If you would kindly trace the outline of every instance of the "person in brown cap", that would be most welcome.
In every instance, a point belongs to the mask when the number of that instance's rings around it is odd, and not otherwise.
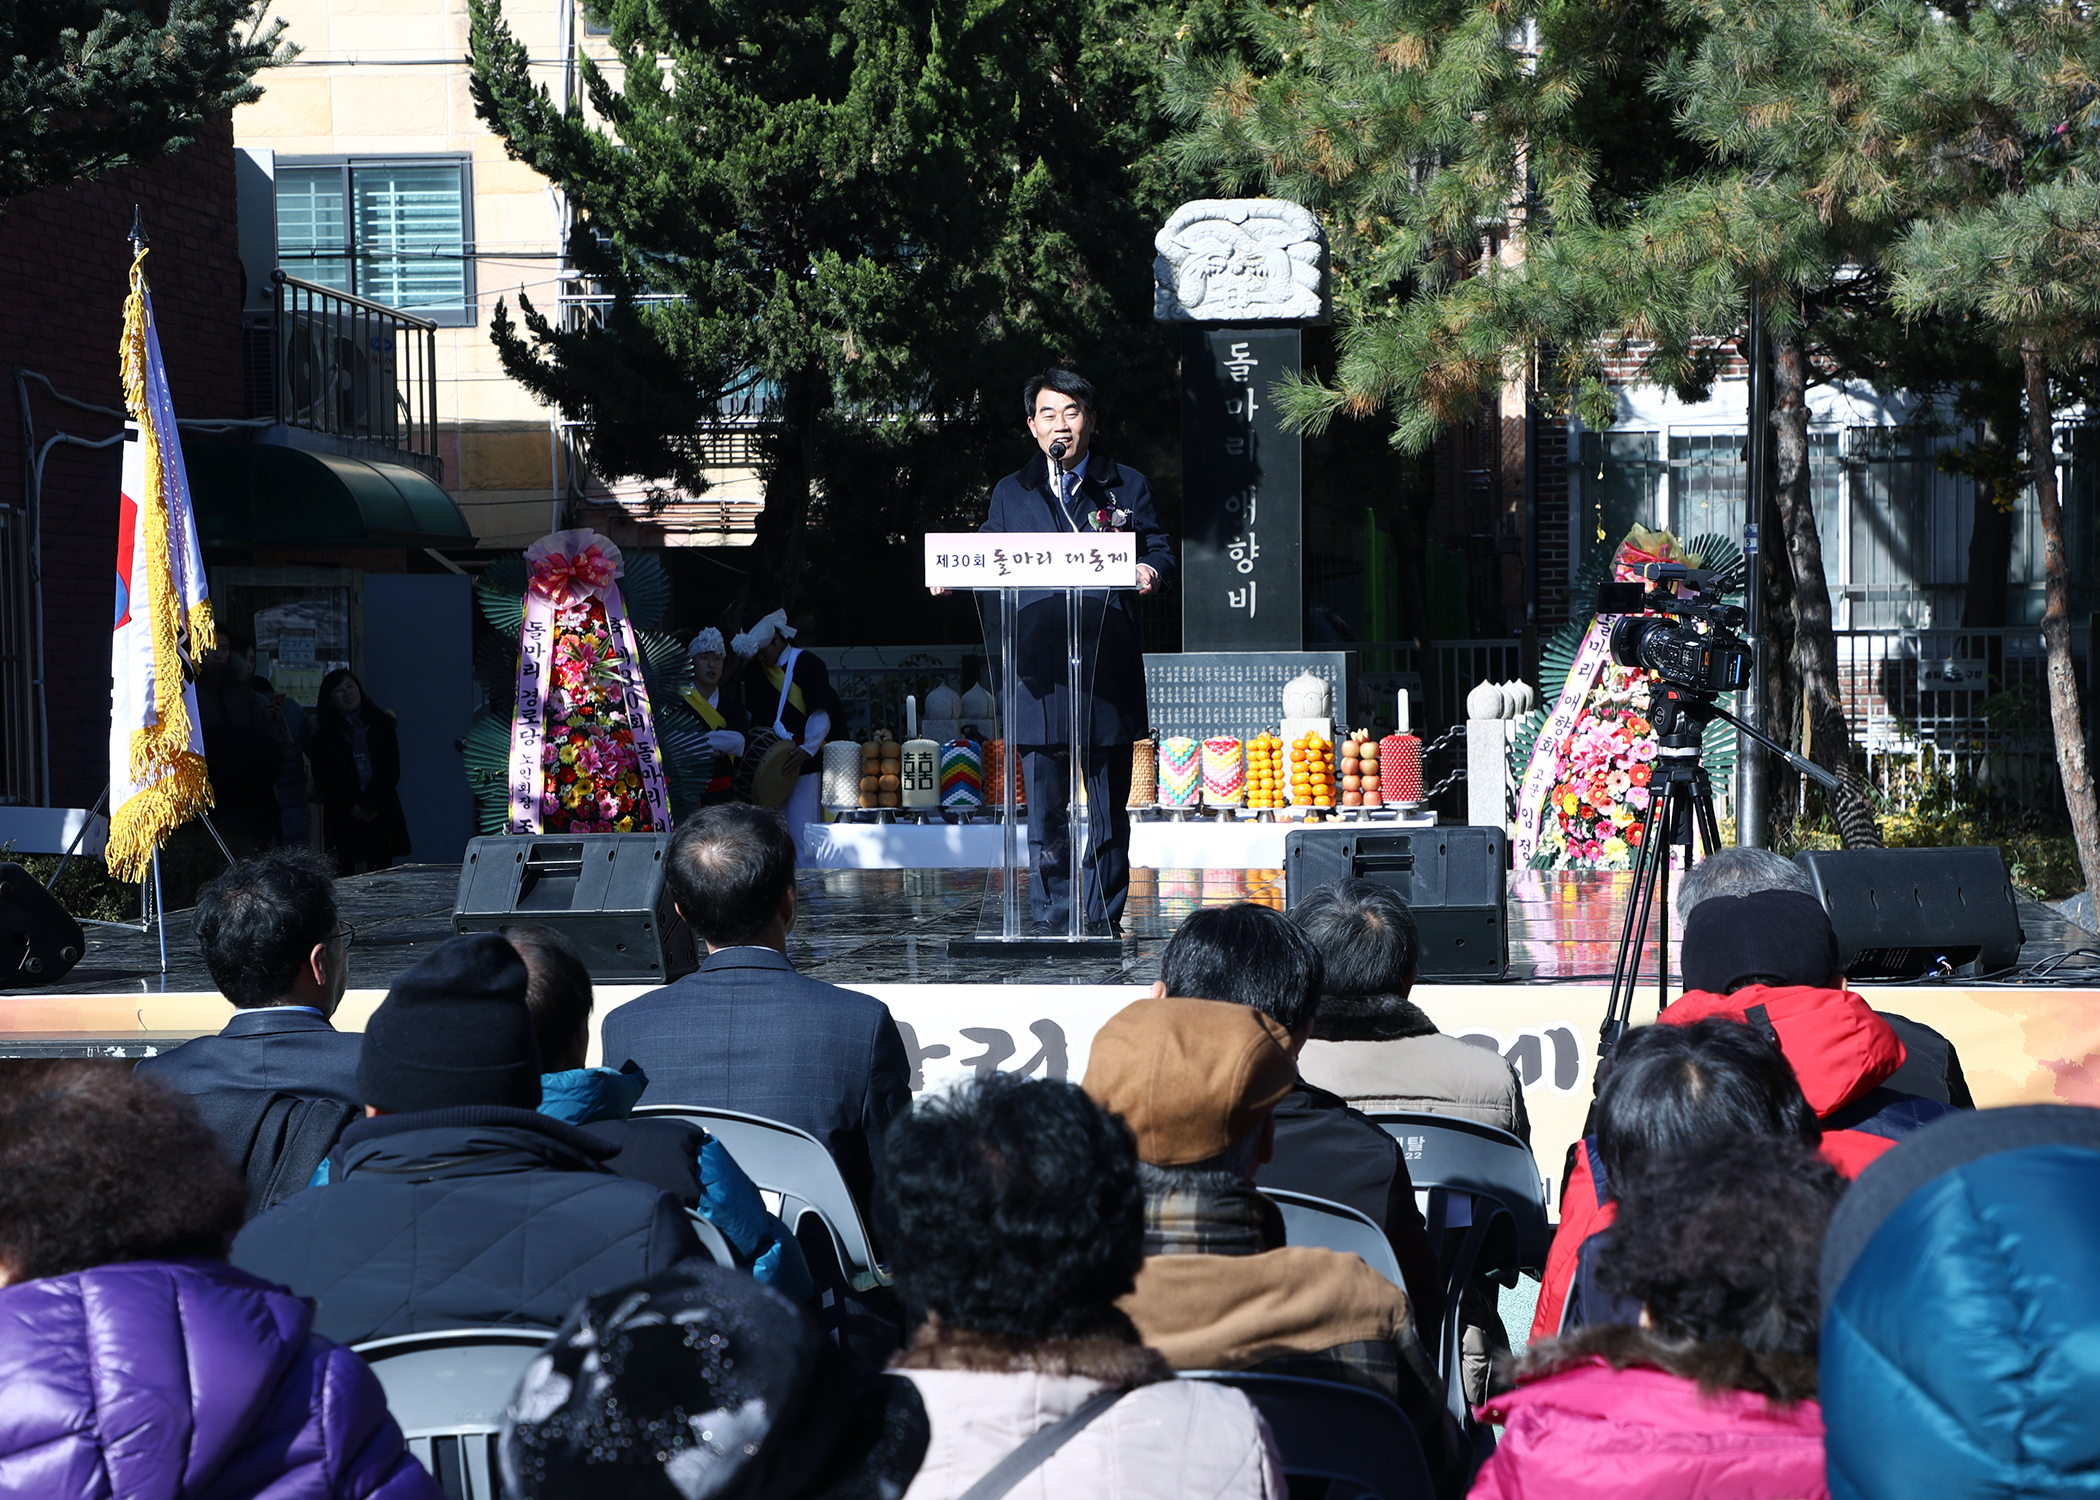
[[[1241,1004],[1156,995],[1135,1002],[1110,1019],[1093,1040],[1083,1088],[1099,1105],[1122,1118],[1135,1137],[1145,1201],[1145,1258],[1133,1291],[1119,1302],[1145,1341],[1177,1369],[1232,1369],[1307,1376],[1369,1387],[1395,1400],[1416,1428],[1440,1496],[1462,1493],[1471,1464],[1418,1337],[1406,1293],[1352,1254],[1286,1244],[1281,1213],[1251,1183],[1274,1147],[1273,1111],[1296,1083],[1290,1033],[1277,1020]]]

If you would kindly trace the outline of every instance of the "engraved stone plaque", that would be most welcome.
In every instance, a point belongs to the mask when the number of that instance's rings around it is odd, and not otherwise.
[[[1270,199],[1195,200],[1180,206],[1155,237],[1155,319],[1236,324],[1271,321],[1328,322],[1326,290],[1326,246],[1314,215],[1299,204]]]

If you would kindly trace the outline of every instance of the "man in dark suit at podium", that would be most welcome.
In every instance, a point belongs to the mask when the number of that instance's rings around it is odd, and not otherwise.
[[[1089,812],[1085,920],[1088,931],[1119,933],[1127,893],[1131,748],[1147,729],[1139,597],[1172,586],[1179,564],[1143,475],[1092,448],[1098,419],[1091,383],[1069,370],[1050,369],[1023,387],[1027,426],[1040,454],[996,485],[981,532],[1134,532],[1138,588],[1086,591],[1081,597],[1081,647],[1092,672],[1091,687],[1081,689],[1081,753]],[[1004,731],[1025,762],[1033,916],[1051,932],[1065,931],[1071,903],[1068,824],[1071,728],[1068,695],[1066,596],[1061,592],[1026,592],[1020,598],[1017,717]],[[986,606],[996,608],[997,595],[981,595]]]

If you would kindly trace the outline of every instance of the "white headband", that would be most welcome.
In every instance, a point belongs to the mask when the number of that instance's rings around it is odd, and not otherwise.
[[[694,637],[689,649],[690,657],[704,654],[725,655],[723,638],[718,628],[710,626],[704,628]]]
[[[760,619],[747,631],[733,638],[731,646],[735,653],[742,657],[751,657],[777,633],[787,640],[793,640],[798,632],[788,625],[785,609],[778,609]]]

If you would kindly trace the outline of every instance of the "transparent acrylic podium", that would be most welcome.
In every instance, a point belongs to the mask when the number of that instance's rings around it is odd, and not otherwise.
[[[928,535],[928,584],[975,590],[984,629],[987,659],[999,703],[998,761],[987,743],[984,777],[1000,786],[1001,864],[987,875],[987,897],[976,936],[950,939],[951,957],[1113,956],[1122,945],[1104,929],[1088,932],[1088,896],[1100,879],[1090,857],[1092,813],[1085,788],[1095,662],[1110,588],[1136,586],[1132,540],[1126,533]],[[1041,755],[1066,752],[1065,827],[1059,839],[1051,816],[1043,861],[1066,872],[1065,912],[1046,923],[1038,917],[1034,885],[1043,872],[1031,867],[1022,744]]]

